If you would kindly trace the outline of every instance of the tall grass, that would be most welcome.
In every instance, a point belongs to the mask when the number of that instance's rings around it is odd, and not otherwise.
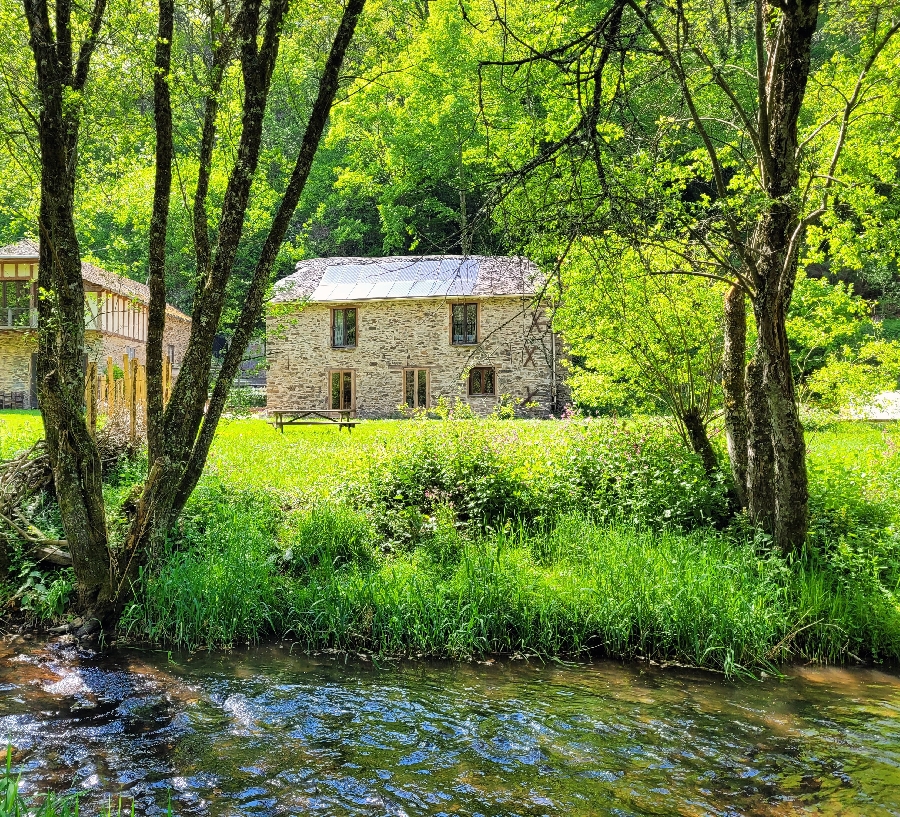
[[[80,807],[78,794],[59,795],[51,792],[43,795],[26,796],[21,793],[21,776],[12,773],[12,750],[7,747],[5,773],[0,770],[0,817],[87,817]],[[115,804],[111,796],[107,801],[106,809],[96,813],[97,817],[135,817],[134,801],[127,798],[117,798]],[[165,812],[166,817],[173,817],[174,813],[170,803]]]
[[[234,646],[270,637],[289,637],[304,649],[366,650],[384,654],[467,656],[490,652],[525,652],[551,656],[599,655],[673,660],[729,670],[791,660],[900,659],[900,463],[895,426],[845,424],[809,434],[812,530],[806,550],[787,560],[724,513],[724,483],[707,479],[700,464],[664,428],[653,422],[530,423],[524,422],[363,422],[350,438],[331,429],[289,429],[284,436],[257,420],[226,422],[217,438],[208,470],[167,545],[144,573],[122,625],[127,635],[189,648]],[[111,509],[142,475],[140,466],[122,472],[108,489]]]

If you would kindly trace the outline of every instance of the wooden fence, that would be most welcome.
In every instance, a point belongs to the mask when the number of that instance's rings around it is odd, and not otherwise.
[[[89,362],[85,384],[85,402],[87,423],[92,435],[96,434],[98,416],[106,416],[108,420],[124,422],[131,441],[135,442],[138,437],[146,435],[147,403],[146,367],[123,354],[122,376],[117,379],[112,357],[108,357],[105,374],[99,374],[96,362]],[[168,403],[172,388],[172,366],[167,357],[163,362],[162,394],[164,406]]]

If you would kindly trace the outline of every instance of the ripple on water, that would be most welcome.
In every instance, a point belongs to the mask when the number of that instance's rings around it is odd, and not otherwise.
[[[31,789],[80,789],[97,806],[108,794],[134,797],[137,813],[160,813],[170,795],[178,814],[448,815],[453,814],[591,815],[694,814],[788,815],[808,810],[834,814],[900,814],[900,680],[891,674],[866,671],[804,670],[783,682],[725,683],[707,675],[604,664],[570,667],[538,667],[498,661],[491,665],[411,664],[388,669],[293,657],[271,649],[231,655],[163,658],[157,654],[120,653],[99,659],[37,645],[24,654],[0,653],[0,729],[17,749],[16,759]]]

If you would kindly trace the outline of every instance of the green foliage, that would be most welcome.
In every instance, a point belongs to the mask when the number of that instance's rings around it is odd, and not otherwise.
[[[276,551],[274,542],[281,514],[271,497],[259,491],[229,491],[213,480],[206,480],[195,492],[156,569],[142,575],[137,590],[136,600],[125,612],[121,625],[125,632],[134,632],[154,641],[173,643],[193,649],[203,646],[229,646],[257,641],[263,634],[272,631],[277,589]]]
[[[39,570],[33,562],[24,561],[19,573],[17,595],[21,609],[41,621],[47,621],[63,614],[67,608],[75,589],[75,580],[74,573],[70,567],[53,573],[47,570]]]
[[[234,645],[270,636],[291,638],[303,649],[367,650],[383,654],[470,656],[493,651],[565,655],[643,656],[715,667],[734,673],[784,660],[843,661],[851,654],[879,660],[900,658],[897,515],[900,499],[900,468],[892,428],[847,424],[811,434],[813,532],[806,551],[789,562],[743,530],[740,520],[724,530],[712,527],[722,495],[671,434],[657,424],[496,422],[363,423],[351,438],[317,429],[291,429],[282,437],[260,421],[238,421],[224,428],[213,457],[214,476],[206,476],[177,535],[144,576],[136,603],[124,620],[132,636],[193,648]],[[268,457],[273,463],[307,459],[293,466],[290,484],[270,481]],[[248,449],[260,453],[261,469],[247,472]]]
[[[367,565],[373,558],[375,542],[375,532],[368,517],[341,503],[330,502],[314,505],[311,509],[298,511],[288,522],[286,531],[281,537],[282,541],[287,540],[288,547],[281,556],[282,568],[291,573],[309,573],[319,568],[336,569],[348,564]]]
[[[241,386],[230,389],[226,402],[225,411],[234,416],[245,416],[251,414],[251,409],[263,407],[266,405],[266,398],[265,391],[251,386]]]
[[[453,511],[460,521],[481,529],[497,527],[511,520],[537,524],[563,510],[589,509],[597,519],[638,525],[692,527],[723,519],[726,509],[724,484],[720,481],[710,482],[697,458],[659,424],[588,423],[566,427],[565,436],[540,452],[519,438],[521,433],[515,424],[488,422],[426,428],[411,435],[396,453],[374,469],[366,500],[372,504],[381,536],[398,543],[416,543],[421,526],[427,523],[437,507]]]

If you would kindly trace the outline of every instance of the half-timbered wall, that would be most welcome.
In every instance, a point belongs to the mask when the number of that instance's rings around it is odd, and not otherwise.
[[[102,290],[94,290],[85,292],[86,306],[85,312],[86,329],[116,335],[140,343],[145,343],[147,339],[147,307],[142,303],[126,296]]]

